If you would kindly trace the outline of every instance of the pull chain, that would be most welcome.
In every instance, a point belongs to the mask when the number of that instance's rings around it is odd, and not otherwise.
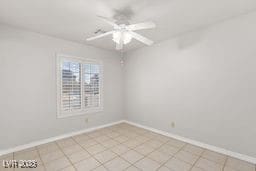
[[[123,51],[123,47],[121,50],[121,59],[120,63],[122,67],[124,66],[124,62]]]

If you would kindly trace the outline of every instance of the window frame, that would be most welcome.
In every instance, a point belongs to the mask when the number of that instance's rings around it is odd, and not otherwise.
[[[76,116],[101,112],[103,111],[103,65],[102,61],[86,58],[62,54],[56,54],[56,65],[57,95],[57,118],[63,118],[67,117]],[[79,62],[81,65],[81,109],[77,110],[64,112],[62,109],[62,65],[63,61]],[[85,108],[84,99],[84,77],[83,64],[92,64],[99,65],[99,97],[100,95],[99,102],[99,106],[95,107]]]

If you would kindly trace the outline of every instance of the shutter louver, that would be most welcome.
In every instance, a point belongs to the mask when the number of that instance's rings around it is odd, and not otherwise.
[[[61,95],[62,109],[64,111],[71,111],[80,110],[82,106],[81,103],[81,64],[76,62],[64,61],[62,64],[62,90]]]
[[[84,102],[85,108],[98,107],[100,104],[100,77],[99,79],[100,74],[100,70],[99,65],[89,64],[84,64]]]
[[[89,113],[99,112],[103,110],[102,81],[102,74],[103,66],[100,61],[87,60],[82,58],[77,57],[63,56],[58,56],[57,73],[57,80],[58,84],[57,87],[58,91],[57,93],[58,99],[58,104],[57,109],[58,107],[57,117],[65,117],[84,114]]]

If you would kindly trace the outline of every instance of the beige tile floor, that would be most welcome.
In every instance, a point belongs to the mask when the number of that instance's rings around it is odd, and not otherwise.
[[[53,171],[57,170],[64,171],[75,171],[73,170],[84,171],[90,170],[99,171],[120,171],[124,170],[131,171],[138,171],[142,170],[147,171],[153,171],[157,170],[162,171],[256,171],[255,165],[227,156],[198,147],[170,138],[127,124],[124,123],[109,127],[88,133],[86,133],[54,142],[6,155],[0,157],[1,160],[22,159],[23,160],[34,159],[38,161],[39,165],[35,170],[44,171]],[[1,166],[0,170],[16,170],[31,171],[34,169],[5,169]]]

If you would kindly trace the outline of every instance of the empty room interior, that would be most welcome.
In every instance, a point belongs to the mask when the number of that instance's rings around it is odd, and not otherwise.
[[[256,171],[256,0],[87,0],[0,0],[0,146],[0,171],[143,171]]]

